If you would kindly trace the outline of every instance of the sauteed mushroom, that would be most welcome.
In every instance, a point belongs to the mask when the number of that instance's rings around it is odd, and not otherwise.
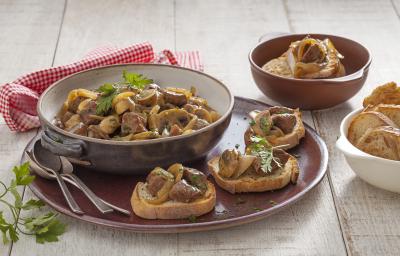
[[[232,150],[225,150],[222,154],[219,161],[219,174],[224,177],[228,178],[233,176],[239,166],[240,154],[241,156],[240,152],[235,149],[230,149]]]
[[[197,96],[195,88],[189,89],[172,87],[162,88],[149,79],[140,74],[124,72],[122,77],[123,81],[112,83],[105,83],[95,90],[79,89],[71,90],[54,120],[54,124],[65,130],[96,138],[119,140],[119,141],[140,140],[187,134],[207,126],[219,118],[218,113],[209,107],[206,100]]]
[[[159,167],[156,167],[148,176],[146,180],[147,180],[147,188],[150,193],[152,197],[148,197],[146,198],[146,202],[153,204],[160,204],[168,200],[168,194],[174,184],[175,179],[173,175],[165,170]]]
[[[115,132],[118,127],[119,129],[120,125],[119,119],[117,116],[111,115],[106,117],[100,122],[99,127],[102,132],[106,134],[111,134]]]

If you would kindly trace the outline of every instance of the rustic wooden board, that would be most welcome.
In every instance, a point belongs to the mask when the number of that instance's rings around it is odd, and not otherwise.
[[[371,50],[373,57],[373,63],[370,69],[370,75],[363,89],[350,101],[333,109],[315,112],[318,130],[327,143],[330,155],[330,180],[348,252],[351,255],[400,255],[400,231],[399,227],[400,195],[388,192],[372,187],[356,177],[347,164],[341,153],[334,147],[339,131],[340,120],[350,111],[361,106],[362,98],[369,94],[374,87],[389,81],[399,81],[400,75],[398,71],[399,64],[397,55],[392,53],[399,51],[400,26],[399,21],[391,1],[285,1],[288,12],[288,18],[295,32],[317,32],[332,33],[347,36],[363,43]]]
[[[47,0],[43,1],[35,0],[28,0],[24,1],[2,1],[0,4],[0,73],[0,85],[16,78],[22,74],[52,65],[53,56],[57,41],[60,24],[64,7],[64,1],[59,1]],[[0,160],[1,164],[0,179],[8,185],[13,175],[11,171],[13,166],[19,163],[22,150],[25,146],[31,137],[35,135],[36,131],[17,134],[9,131],[5,124],[3,118],[0,118]],[[0,246],[0,255],[8,255],[12,247],[12,243]],[[4,210],[8,211],[1,204],[0,211]]]

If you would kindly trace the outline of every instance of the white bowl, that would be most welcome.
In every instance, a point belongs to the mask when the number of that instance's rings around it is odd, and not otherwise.
[[[347,115],[342,121],[340,127],[340,138],[336,141],[336,146],[344,155],[347,162],[351,168],[361,179],[374,186],[390,191],[400,193],[400,161],[396,161],[374,156],[360,150],[350,143],[347,137],[348,127],[355,116],[364,109],[357,109]]]

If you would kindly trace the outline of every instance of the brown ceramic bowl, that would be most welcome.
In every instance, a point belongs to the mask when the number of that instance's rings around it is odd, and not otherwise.
[[[309,34],[311,37],[321,39],[330,38],[338,50],[344,57],[342,62],[346,69],[346,76],[338,78],[326,79],[305,79],[285,78],[264,71],[261,67],[270,60],[279,56],[286,51],[291,42],[303,39],[307,34],[269,34],[261,38],[259,44],[250,51],[249,58],[253,78],[259,89],[268,97],[288,107],[306,109],[308,110],[328,108],[344,102],[356,94],[361,88],[365,82],[371,62],[371,57],[367,48],[352,40],[342,37],[332,35],[320,34]]]

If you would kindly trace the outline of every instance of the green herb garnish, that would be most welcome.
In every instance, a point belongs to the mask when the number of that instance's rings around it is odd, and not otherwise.
[[[250,150],[250,154],[259,157],[261,160],[261,170],[266,173],[270,173],[272,170],[272,163],[275,162],[275,164],[279,167],[281,167],[281,165],[278,158],[273,157],[273,149],[266,139],[259,136],[251,136],[250,139],[252,143],[249,146]]]
[[[250,126],[253,126],[257,123],[253,120],[251,120],[249,123]]]
[[[264,133],[264,134],[268,134],[272,126],[272,123],[268,121],[269,120],[265,117],[262,117],[260,120],[260,127]]]
[[[272,205],[276,205],[278,203],[276,202],[272,200],[271,200],[268,202]]]
[[[35,176],[29,174],[29,163],[25,163],[20,166],[15,166],[12,171],[14,172],[15,178],[11,180],[10,186],[6,186],[4,182],[0,181],[0,185],[4,188],[0,196],[0,203],[4,204],[11,211],[12,220],[10,221],[4,217],[4,211],[0,211],[0,230],[2,234],[3,243],[5,244],[11,241],[16,242],[19,240],[19,234],[32,235],[36,237],[36,243],[54,242],[58,241],[58,237],[64,233],[66,226],[57,219],[57,214],[51,212],[33,217],[25,218],[20,215],[21,211],[26,211],[40,208],[44,206],[43,202],[39,200],[33,199],[23,203],[21,195],[18,191],[18,186],[22,187],[30,184],[35,178]],[[5,200],[5,196],[10,193],[14,198],[13,204]]]
[[[197,217],[193,215],[192,215],[188,217],[188,221],[191,223],[196,223],[197,221]]]
[[[257,207],[253,207],[253,210],[256,211],[262,211],[262,209]]]
[[[134,73],[130,73],[125,70],[124,70],[122,76],[124,80],[124,83],[129,87],[135,88],[138,89],[144,89],[146,85],[153,83],[153,79],[149,79],[141,74]]]
[[[109,83],[106,83],[98,88],[96,91],[101,92],[101,96],[97,98],[96,114],[99,115],[105,115],[109,112],[112,107],[112,102],[114,98],[118,93],[118,88],[113,85]]]

